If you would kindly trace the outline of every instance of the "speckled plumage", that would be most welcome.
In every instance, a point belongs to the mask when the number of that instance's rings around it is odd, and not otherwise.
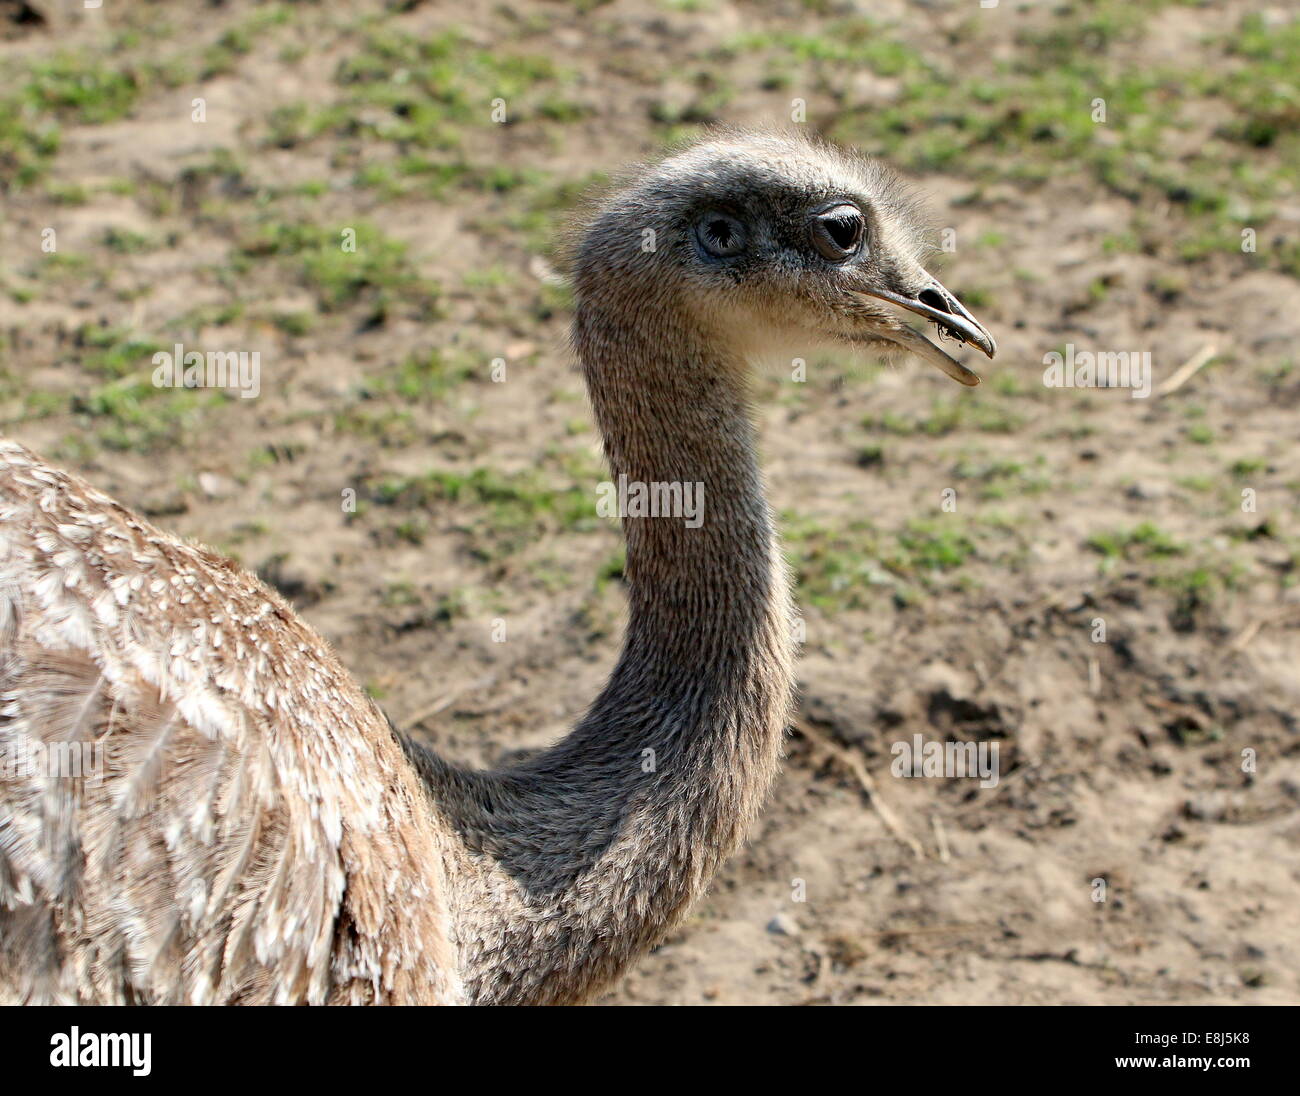
[[[206,549],[174,538],[14,443],[0,440],[0,1002],[571,1003],[590,998],[676,925],[744,836],[775,776],[792,693],[793,621],[786,576],[757,465],[747,386],[748,361],[782,339],[900,342],[951,371],[961,369],[866,297],[878,289],[935,302],[946,292],[921,268],[910,200],[878,165],[796,138],[729,133],[643,171],[602,205],[582,229],[572,268],[577,306],[573,335],[614,479],[704,484],[705,517],[698,529],[677,518],[625,517],[630,618],[623,652],[606,686],[568,738],[517,766],[484,773],[459,768],[398,737],[326,645],[270,588]],[[807,248],[808,211],[840,197],[860,205],[875,225],[871,252],[833,266]],[[711,262],[694,241],[693,225],[711,209],[727,209],[753,238],[738,262]],[[14,761],[34,744],[81,743],[102,750],[99,772],[72,778]],[[991,353],[992,339],[951,299],[954,321]]]
[[[8,441],[0,443],[0,886],[0,995],[9,1000],[184,1003],[456,1000],[462,994],[446,929],[444,865],[434,830],[423,821],[424,796],[382,714],[340,667],[333,653],[274,592],[226,560],[150,526],[87,485]],[[76,780],[24,760],[22,740],[103,744],[102,770]]]

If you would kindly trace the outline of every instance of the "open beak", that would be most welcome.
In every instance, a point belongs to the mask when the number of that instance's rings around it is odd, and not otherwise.
[[[936,324],[940,334],[955,338],[960,343],[972,343],[992,359],[996,352],[996,343],[986,328],[936,279],[928,276],[928,280],[913,297],[878,289],[861,291],[922,316]],[[980,384],[980,377],[952,357],[923,335],[909,328],[887,334],[888,338],[932,363],[948,375],[964,385],[972,386]]]

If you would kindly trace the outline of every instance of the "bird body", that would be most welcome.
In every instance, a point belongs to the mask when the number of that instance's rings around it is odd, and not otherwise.
[[[167,1003],[457,1000],[462,993],[446,929],[444,865],[421,788],[384,716],[344,670],[326,643],[299,620],[278,594],[218,555],[156,529],[72,475],[57,471],[14,442],[0,441],[0,866],[0,993],[9,1000]],[[81,759],[80,777],[51,765]]]
[[[699,486],[704,508],[695,515],[624,513],[630,618],[622,652],[605,687],[567,738],[516,765],[486,772],[461,768],[400,737],[327,646],[272,589],[209,550],[173,537],[15,443],[0,440],[0,1002],[125,1003],[575,1003],[596,994],[678,923],[749,829],[775,777],[792,698],[795,620],[772,516],[764,495],[747,384],[750,359],[780,340],[886,344],[915,351],[966,384],[979,379],[902,322],[882,301],[921,315],[992,355],[992,337],[921,267],[912,207],[896,180],[873,163],[798,138],[733,133],[701,143],[641,173],[604,202],[583,228],[571,263],[576,303],[573,337],[614,480]],[[74,774],[51,761],[90,760]]]

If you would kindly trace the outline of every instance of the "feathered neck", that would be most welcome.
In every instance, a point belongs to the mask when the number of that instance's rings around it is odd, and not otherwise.
[[[435,808],[460,838],[451,870],[456,939],[470,999],[484,1003],[561,1003],[579,1001],[604,987],[675,925],[743,838],[775,778],[792,689],[792,621],[785,573],[755,457],[754,438],[738,362],[666,315],[586,304],[580,308],[573,335],[615,482],[701,485],[703,508],[695,528],[683,517],[625,517],[630,617],[624,648],[608,683],[568,738],[515,768],[472,774],[416,750]]]

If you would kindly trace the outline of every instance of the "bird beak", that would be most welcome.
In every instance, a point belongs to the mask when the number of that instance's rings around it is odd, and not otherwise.
[[[954,338],[960,343],[972,343],[992,359],[996,352],[996,343],[986,328],[936,279],[926,274],[926,280],[914,296],[908,296],[881,289],[863,289],[865,293],[922,316],[936,324],[940,334]],[[923,335],[909,328],[885,333],[888,338],[930,362],[962,384],[972,386],[980,384],[980,377],[945,352]]]

